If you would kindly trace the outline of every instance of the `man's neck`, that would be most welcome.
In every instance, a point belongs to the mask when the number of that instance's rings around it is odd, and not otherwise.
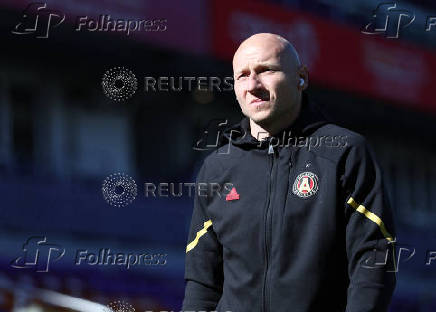
[[[250,120],[250,129],[251,135],[259,141],[261,141],[265,138],[271,136],[271,130],[268,130],[262,127],[256,123],[251,119]]]

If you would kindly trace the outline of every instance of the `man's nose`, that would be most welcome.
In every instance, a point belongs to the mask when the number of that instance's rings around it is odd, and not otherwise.
[[[261,86],[262,85],[258,75],[255,73],[251,73],[249,77],[248,78],[247,87],[247,91],[253,91],[260,88]]]

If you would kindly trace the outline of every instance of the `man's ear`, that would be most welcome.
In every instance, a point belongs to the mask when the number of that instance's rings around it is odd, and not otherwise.
[[[297,78],[298,84],[297,88],[301,91],[305,90],[308,86],[309,83],[308,70],[306,65],[300,65],[297,71],[298,79]]]

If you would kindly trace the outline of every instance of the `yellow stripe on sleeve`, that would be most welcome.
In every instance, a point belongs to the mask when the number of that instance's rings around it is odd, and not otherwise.
[[[205,234],[206,234],[208,228],[212,225],[212,221],[211,220],[207,220],[209,221],[204,222],[204,226],[201,230],[196,233],[196,237],[195,238],[192,242],[187,245],[186,249],[186,253],[187,253],[191,250],[197,245],[200,238]]]
[[[394,240],[390,233],[387,231],[385,226],[383,222],[380,217],[366,209],[363,205],[359,205],[352,197],[350,197],[347,202],[350,206],[351,206],[357,211],[362,214],[370,220],[378,225],[382,233],[386,239],[390,242],[394,242]]]

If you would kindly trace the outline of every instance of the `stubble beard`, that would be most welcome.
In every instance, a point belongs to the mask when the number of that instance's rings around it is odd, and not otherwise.
[[[248,117],[254,121],[257,124],[263,128],[269,126],[274,119],[275,113],[275,111],[273,106],[269,101],[269,103],[256,106],[251,112],[252,117],[248,116]],[[259,114],[260,112],[260,116],[258,116]]]

